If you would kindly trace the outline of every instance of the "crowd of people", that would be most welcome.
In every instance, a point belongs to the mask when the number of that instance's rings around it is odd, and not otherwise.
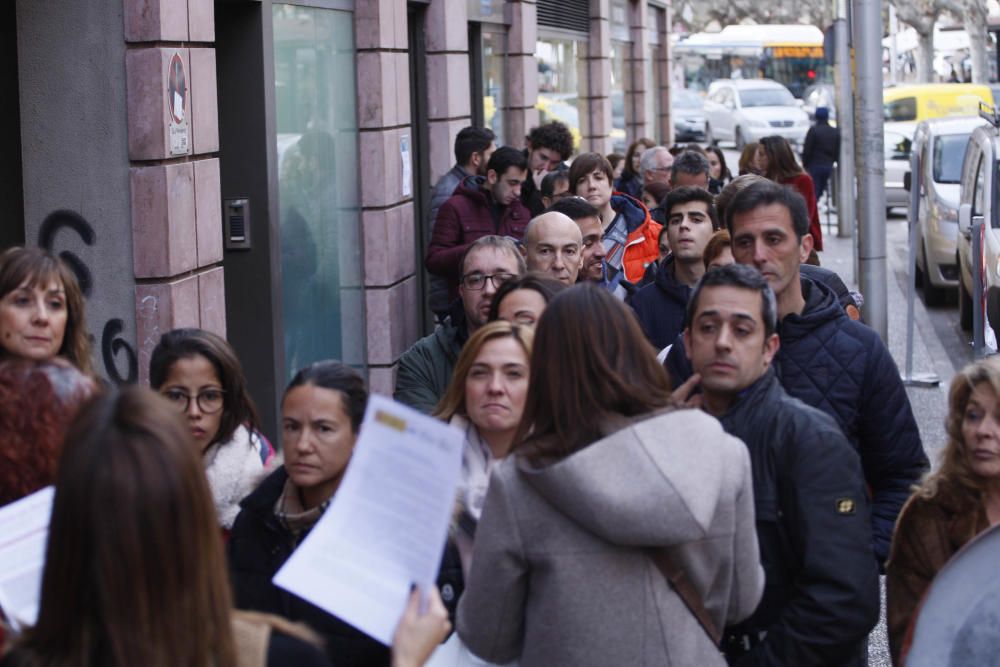
[[[199,329],[177,329],[161,336],[149,361],[150,387],[111,387],[94,375],[80,285],[62,260],[38,248],[12,248],[0,255],[0,506],[54,484],[55,492],[37,621],[16,633],[5,627],[0,665],[433,665],[443,642],[458,651],[463,665],[866,665],[868,636],[879,617],[879,573],[887,574],[889,643],[895,664],[905,660],[920,600],[943,565],[963,545],[1000,520],[1000,361],[983,359],[955,376],[949,396],[948,441],[940,464],[932,474],[898,369],[880,337],[859,319],[860,298],[834,272],[820,266],[814,182],[782,137],[763,138],[734,178],[719,149],[635,142],[624,155],[577,154],[568,129],[556,121],[531,130],[526,151],[497,146],[491,131],[470,126],[456,135],[454,168],[434,188],[434,229],[425,260],[438,327],[400,358],[394,398],[463,432],[464,448],[451,525],[433,590],[414,590],[389,647],[271,581],[335,499],[362,427],[369,392],[359,372],[334,359],[299,368],[280,399],[280,433],[264,433],[238,355],[223,338]]]

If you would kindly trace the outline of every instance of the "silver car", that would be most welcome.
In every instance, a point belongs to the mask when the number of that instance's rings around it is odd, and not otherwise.
[[[912,146],[921,161],[919,177],[912,177],[913,184],[920,187],[915,241],[917,245],[916,264],[923,283],[924,298],[926,305],[942,305],[948,293],[953,292],[958,283],[958,268],[956,256],[962,164],[971,133],[978,127],[985,125],[986,121],[977,117],[963,118],[945,118],[922,121],[917,127]]]
[[[786,87],[774,81],[765,79],[726,79],[715,81],[710,85],[704,108],[707,121],[707,143],[716,144],[721,140],[734,142],[739,151],[749,142],[756,142],[766,136],[777,135],[785,137],[793,146],[801,146],[810,125],[808,116]]]
[[[705,127],[706,121],[703,107],[704,103],[703,98],[692,90],[682,89],[671,93],[671,113],[674,130],[674,138],[676,142],[701,142],[705,140]]]

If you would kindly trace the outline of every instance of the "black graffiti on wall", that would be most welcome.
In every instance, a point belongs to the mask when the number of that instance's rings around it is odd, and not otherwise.
[[[100,347],[102,360],[107,375],[115,384],[136,383],[138,376],[138,361],[136,351],[121,335],[124,330],[124,321],[119,318],[112,318],[105,323],[102,330]],[[43,221],[38,234],[38,246],[55,253],[55,238],[61,230],[68,229],[75,233],[87,247],[94,246],[98,238],[91,224],[80,214],[71,210],[62,209],[51,212]],[[70,250],[64,250],[58,253],[75,274],[85,296],[90,298],[93,288],[93,274],[84,260]],[[123,375],[120,371],[117,362],[119,358],[124,361],[127,369]]]

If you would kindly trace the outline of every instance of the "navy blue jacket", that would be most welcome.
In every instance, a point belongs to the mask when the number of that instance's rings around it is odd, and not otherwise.
[[[896,519],[914,484],[929,465],[898,369],[887,348],[872,328],[848,318],[830,287],[802,277],[802,289],[806,304],[801,315],[789,314],[779,323],[780,349],[774,360],[775,369],[784,388],[790,395],[832,416],[861,457],[863,472],[872,494],[872,531],[876,557],[881,565],[887,558]],[[676,385],[688,378],[692,371],[680,338],[671,350],[665,364]]]
[[[879,616],[879,579],[871,545],[870,516],[860,459],[830,416],[786,394],[770,368],[758,381],[744,390],[720,421],[726,432],[741,439],[749,450],[752,469],[756,525],[766,583],[762,600],[752,616],[727,631],[734,636],[767,634],[763,641],[747,651],[733,645],[738,642],[723,642],[731,665],[739,667],[762,667],[766,665],[821,665],[841,667],[867,665],[866,639]]]
[[[674,272],[675,258],[671,255],[662,261],[662,265],[656,270],[654,281],[644,286],[629,299],[628,303],[634,310],[645,334],[654,347],[659,351],[672,343],[683,330],[686,307],[691,294],[692,288],[678,281]]]

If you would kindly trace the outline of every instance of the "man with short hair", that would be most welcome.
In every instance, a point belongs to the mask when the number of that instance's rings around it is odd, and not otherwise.
[[[662,146],[655,146],[644,150],[640,157],[640,175],[644,184],[659,182],[671,186],[671,170],[675,159],[668,149]]]
[[[428,231],[432,235],[439,210],[443,203],[451,197],[459,184],[472,175],[485,176],[488,162],[496,148],[495,135],[490,129],[468,126],[459,131],[454,142],[455,165],[439,179],[432,192]],[[441,322],[450,307],[449,282],[442,276],[430,275],[430,285],[429,306]]]
[[[603,227],[598,209],[581,197],[575,195],[563,198],[553,204],[548,210],[564,214],[575,222],[580,230],[583,244],[581,254],[582,263],[578,277],[578,281],[588,281],[600,283],[607,288],[608,284],[605,278],[604,260],[605,252],[603,241]]]
[[[494,294],[503,283],[525,272],[525,262],[515,242],[509,238],[491,235],[480,238],[470,244],[460,261],[459,298],[453,305],[450,316],[431,334],[419,340],[405,352],[400,359],[394,395],[395,399],[429,415],[447,389],[459,353],[467,338],[486,323]]]
[[[642,203],[630,196],[620,193],[612,194],[613,171],[609,162],[603,155],[596,153],[584,153],[575,158],[569,171],[570,188],[575,194],[584,198],[599,210],[603,227],[607,279],[613,292],[629,289],[624,283],[635,283],[640,281],[647,266],[657,258],[657,239],[661,226],[653,221]]]
[[[569,286],[575,284],[581,265],[582,235],[580,229],[574,221],[562,213],[549,211],[533,219],[526,230],[522,247],[526,260],[528,270],[543,273]]]
[[[684,346],[695,373],[700,373],[704,409],[719,419],[725,430],[745,442],[751,459],[757,532],[766,579],[762,601],[751,617],[726,631],[722,647],[731,665],[867,665],[866,639],[879,617],[879,580],[871,546],[869,505],[859,458],[832,417],[786,394],[770,365],[779,347],[776,299],[766,280],[752,267],[735,264],[712,269],[698,284],[688,304]]]
[[[541,198],[541,183],[545,176],[553,172],[568,170],[566,163],[573,151],[573,137],[568,127],[560,121],[551,121],[532,129],[526,139],[527,146],[525,153],[528,163],[529,173],[521,192],[522,201],[534,217],[539,214],[546,208]]]
[[[708,241],[719,226],[711,194],[701,188],[686,186],[673,189],[664,202],[667,218],[667,238],[671,252],[666,259],[661,260],[652,282],[644,286],[628,299],[648,339],[658,349],[663,349],[674,342],[683,329],[684,317],[691,290],[704,273],[703,252]]]
[[[671,183],[672,187],[692,186],[708,190],[710,178],[710,166],[704,154],[691,150],[685,150],[675,157],[671,170]]]
[[[552,204],[566,196],[572,195],[569,193],[568,170],[557,170],[548,174],[542,179],[540,188],[541,200],[545,209],[548,209]]]
[[[875,331],[847,316],[830,287],[800,275],[800,265],[812,249],[807,206],[799,193],[767,180],[750,185],[734,196],[726,208],[726,220],[731,236],[735,262],[757,267],[773,289],[777,298],[781,345],[775,368],[786,392],[833,417],[861,457],[865,478],[872,491],[872,537],[878,563],[885,564],[897,515],[915,483],[929,466],[911,408],[895,362]],[[676,382],[685,380],[691,373],[681,344],[675,344],[667,357],[667,366]]]
[[[449,296],[453,300],[457,295],[460,275],[459,261],[472,243],[479,238],[489,235],[509,236],[519,242],[530,219],[530,215],[519,199],[521,188],[527,176],[527,161],[521,152],[508,146],[495,150],[487,165],[486,176],[470,176],[459,185],[454,195],[441,206],[425,259],[425,265],[429,272],[447,279],[450,287]]]

